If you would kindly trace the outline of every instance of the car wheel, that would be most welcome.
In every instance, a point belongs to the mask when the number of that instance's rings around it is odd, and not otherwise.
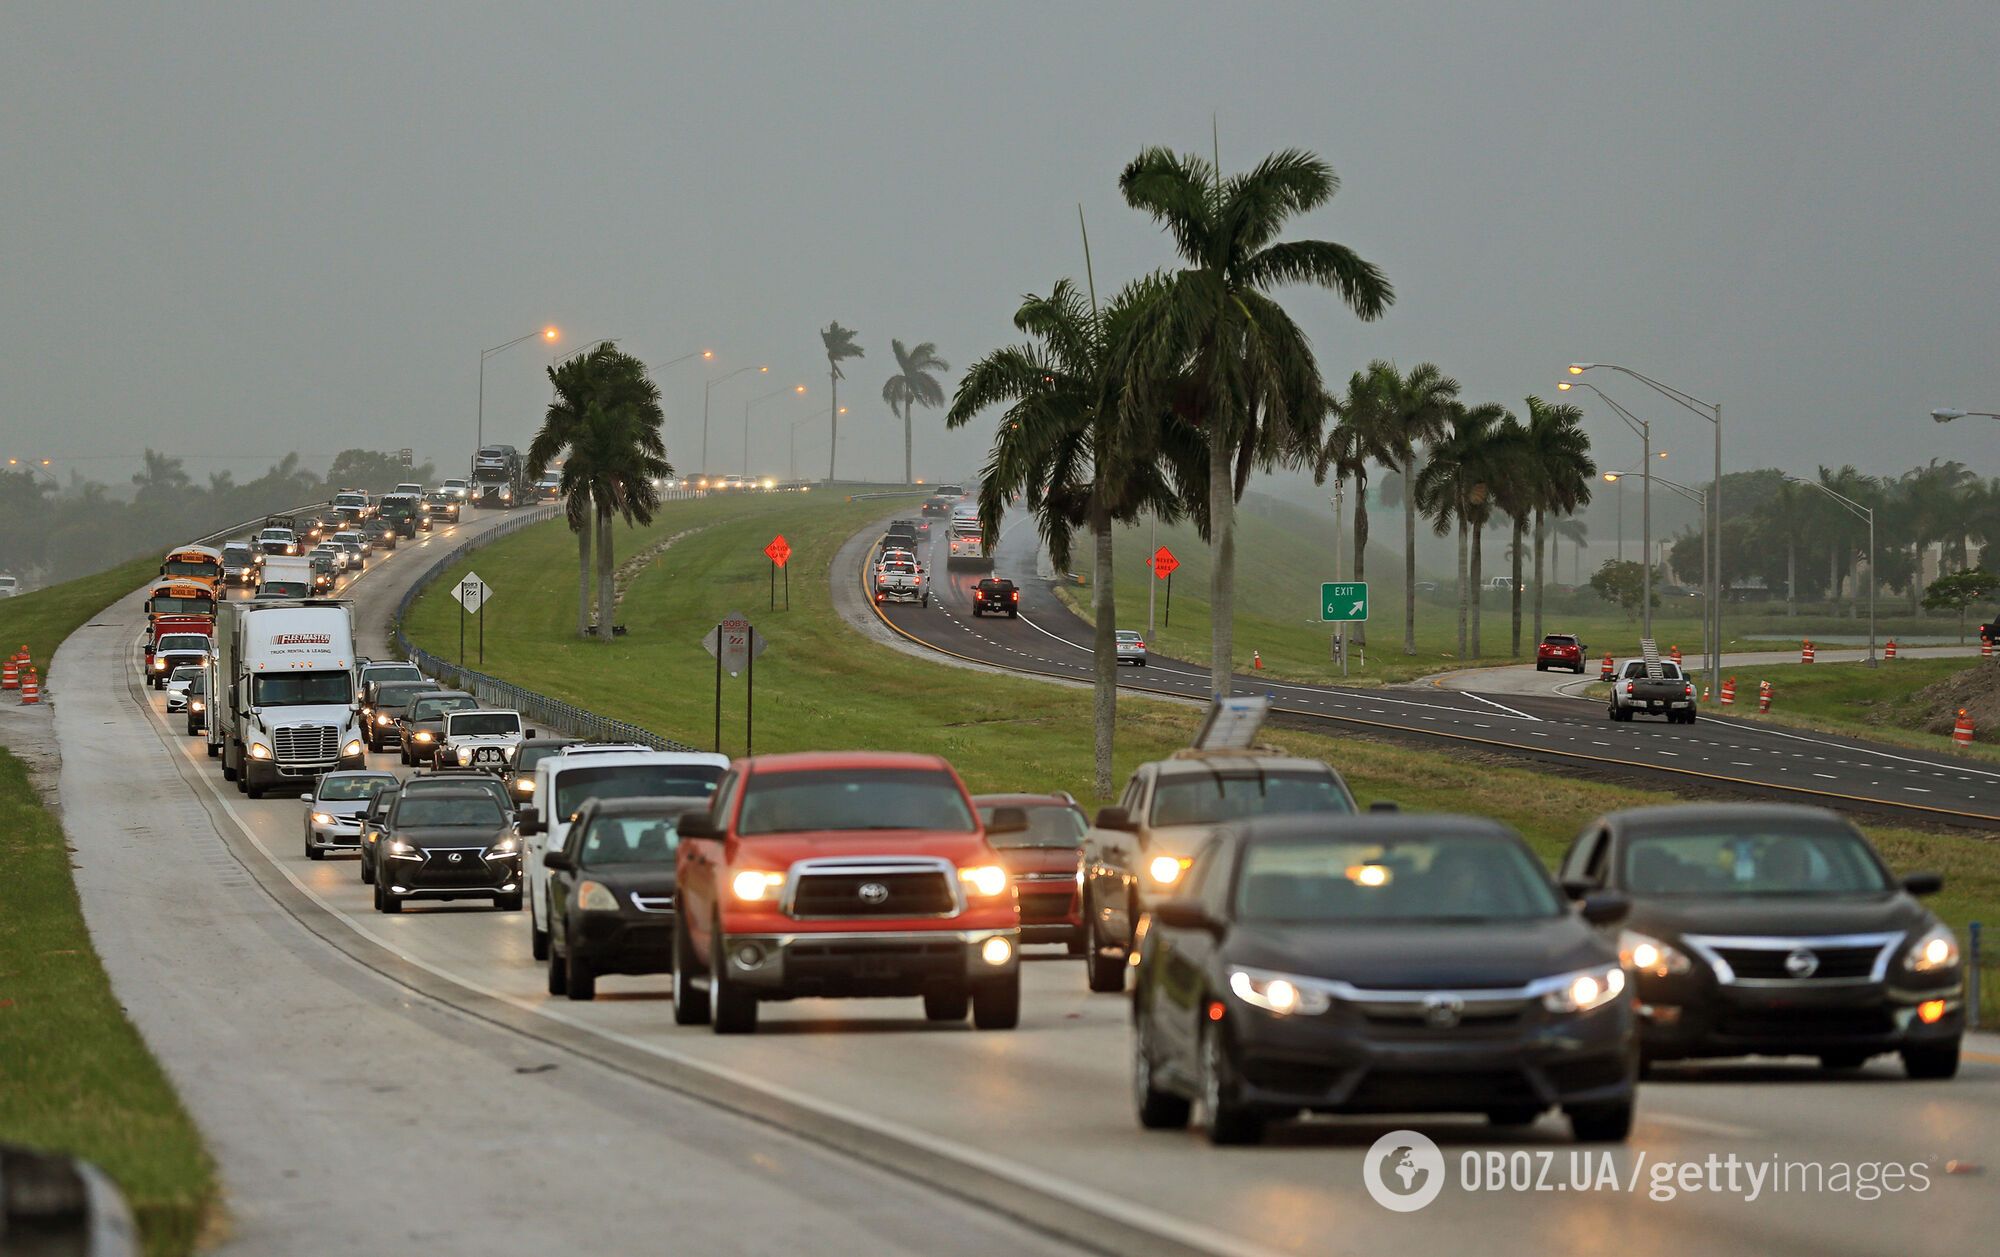
[[[1866,1063],[1870,1054],[1859,1051],[1822,1052],[1818,1059],[1823,1070],[1851,1070],[1858,1069]]]
[[[1573,1137],[1580,1142],[1624,1142],[1629,1138],[1634,1114],[1634,1102],[1628,1099],[1621,1102],[1585,1106],[1564,1110],[1571,1124]]]
[[[1201,1048],[1202,1120],[1210,1143],[1219,1146],[1253,1145],[1262,1141],[1265,1122],[1262,1114],[1234,1099],[1234,1085],[1219,1029],[1204,1030]]]
[[[523,908],[523,893],[517,892],[513,894],[496,896],[494,900],[495,909],[502,912],[518,912]]]
[[[567,993],[568,970],[565,961],[559,956],[550,951],[547,956],[547,991],[550,996],[561,996]]]
[[[976,984],[972,996],[974,1026],[981,1030],[1008,1030],[1018,1027],[1020,1007],[1020,976],[1018,970],[1003,978],[989,978]]]
[[[1951,1079],[1958,1071],[1960,1055],[1960,1043],[1954,1041],[1948,1044],[1929,1045],[1906,1047],[1900,1053],[1907,1076],[1912,1079],[1933,1080]]]
[[[551,952],[549,932],[541,927],[534,913],[531,912],[531,952],[533,959],[539,961],[549,959]],[[536,901],[546,907],[546,899]]]
[[[759,1010],[756,995],[729,978],[727,971],[728,959],[719,936],[712,943],[711,953],[717,964],[710,976],[710,994],[713,1032],[719,1035],[753,1034],[756,1030]]]
[[[323,860],[325,855],[324,849],[313,844],[308,837],[306,844],[306,854],[309,859],[315,861]]]
[[[565,959],[566,974],[565,985],[568,998],[577,1001],[592,1001],[595,996],[595,975],[587,963],[570,953]]]
[[[359,874],[362,884],[369,885],[376,884],[375,871],[372,863],[365,853],[365,847],[359,863]]]
[[[1538,673],[1546,671],[1546,665],[1543,663],[1538,661],[1536,665],[1536,670]]]
[[[706,990],[696,988],[690,980],[697,972],[697,964],[690,943],[690,937],[685,921],[685,906],[676,904],[674,963],[672,974],[672,994],[674,1019],[677,1025],[701,1025],[710,1022],[710,1000]]]
[[[1122,992],[1124,988],[1125,971],[1128,966],[1125,949],[1105,949],[1098,940],[1092,939],[1086,955],[1087,983],[1089,991],[1100,993]]]
[[[1498,1127],[1524,1127],[1534,1124],[1540,1116],[1541,1108],[1524,1105],[1494,1108],[1487,1111],[1486,1116],[1489,1124]]]
[[[1137,1027],[1134,1039],[1132,1084],[1135,1107],[1140,1125],[1148,1130],[1183,1129],[1189,1124],[1192,1105],[1187,1098],[1158,1089],[1154,1084],[1153,1067],[1147,1042],[1146,1023],[1142,1018]]]
[[[1067,954],[1073,957],[1085,955],[1087,949],[1087,935],[1081,928],[1066,944]]]
[[[926,1019],[937,1022],[963,1022],[971,1006],[971,994],[964,987],[952,990],[924,992],[923,1003]]]

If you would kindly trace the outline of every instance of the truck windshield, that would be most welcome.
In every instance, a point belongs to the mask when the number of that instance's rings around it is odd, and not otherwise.
[[[859,769],[786,772],[753,775],[745,791],[736,830],[745,835],[799,832],[910,829],[967,833],[976,829],[974,817],[955,781],[946,773],[931,770]]]
[[[191,651],[206,652],[210,645],[210,638],[195,634],[169,634],[161,637],[156,645],[156,652],[172,652]]]
[[[414,722],[440,719],[449,712],[469,709],[479,706],[477,700],[468,696],[432,699],[418,699],[413,702],[409,718]]]
[[[307,705],[343,705],[352,701],[351,675],[343,670],[339,671],[286,673],[254,676],[252,702],[256,707],[273,707]]]
[[[1044,804],[1023,807],[1029,825],[1025,831],[1000,834],[988,833],[988,843],[997,849],[1020,848],[1074,848],[1080,846],[1087,830],[1085,818],[1077,808],[1066,804]],[[982,822],[990,825],[996,807],[982,805],[979,809]]]
[[[682,797],[699,798],[711,796],[723,773],[722,767],[706,764],[668,764],[646,763],[563,769],[557,776],[555,791],[557,803],[553,815],[567,817],[589,800],[656,797]]]
[[[1252,816],[1309,813],[1347,813],[1354,810],[1345,792],[1332,775],[1291,772],[1246,773],[1239,770],[1226,774],[1191,774],[1162,779],[1155,789],[1150,823],[1155,826],[1211,824]]]
[[[452,715],[448,721],[448,734],[453,737],[472,737],[517,735],[521,730],[520,718],[516,713],[471,713]]]

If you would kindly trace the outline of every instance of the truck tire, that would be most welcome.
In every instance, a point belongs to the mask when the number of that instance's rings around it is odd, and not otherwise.
[[[962,987],[956,990],[924,992],[923,1004],[927,1020],[938,1022],[964,1022],[971,1005],[971,993]]]
[[[718,1035],[754,1034],[757,1028],[759,1003],[755,994],[729,978],[727,972],[727,956],[719,931],[712,941],[711,954],[716,964],[710,975],[709,988],[713,1032]]]
[[[684,903],[677,903],[672,988],[674,1023],[685,1026],[708,1024],[711,1018],[709,994],[705,989],[697,988],[691,979],[699,975],[699,968],[691,946]]]
[[[1009,1030],[1018,1027],[1020,1007],[1020,976],[1018,970],[1004,978],[985,979],[975,985],[972,997],[974,1026],[981,1030]]]
[[[212,742],[207,742],[206,747],[208,757],[213,759],[220,757],[220,748],[219,744]]]

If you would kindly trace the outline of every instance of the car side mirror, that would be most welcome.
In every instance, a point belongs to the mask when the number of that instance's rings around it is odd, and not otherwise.
[[[1116,806],[1107,806],[1099,809],[1094,824],[1101,829],[1126,832],[1136,832],[1137,826],[1130,816],[1127,808]]]
[[[1371,814],[1390,814],[1401,813],[1400,805],[1392,800],[1376,800],[1371,802],[1368,809]]]
[[[517,821],[519,832],[524,835],[537,835],[544,832],[544,827],[539,809],[532,806],[524,806],[517,810]]]
[[[1930,871],[1909,873],[1902,880],[1903,889],[1908,893],[1915,896],[1925,896],[1935,894],[1942,890],[1943,878],[1941,873]]]
[[[1199,930],[1219,936],[1223,928],[1222,923],[1209,915],[1199,903],[1189,900],[1170,900],[1158,904],[1154,910],[1154,915],[1160,924],[1179,929]]]
[[[571,856],[565,851],[558,849],[547,851],[543,858],[543,865],[550,870],[569,871],[574,869],[575,863]]]
[[[1566,897],[1573,901],[1582,901],[1593,891],[1597,888],[1591,880],[1570,878],[1561,880],[1560,885],[1562,890]]]
[[[523,735],[525,739],[536,739],[539,735],[537,730],[531,728],[526,730]]]
[[[311,793],[307,793],[301,796],[302,803],[309,806],[315,802],[315,796]]]
[[[1581,913],[1585,921],[1593,925],[1611,925],[1623,920],[1630,913],[1631,903],[1629,898],[1620,892],[1610,891],[1595,891],[1585,895],[1581,904]]]
[[[681,839],[716,839],[722,837],[722,831],[713,821],[708,811],[692,811],[681,814],[676,823],[676,829]]]
[[[991,819],[986,826],[987,835],[997,835],[1021,833],[1028,831],[1029,825],[1026,811],[1018,807],[995,807]]]

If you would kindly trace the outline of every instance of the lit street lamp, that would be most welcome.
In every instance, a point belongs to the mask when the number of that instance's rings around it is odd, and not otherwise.
[[[746,366],[706,382],[704,392],[701,474],[706,475],[708,471],[708,444],[710,396],[714,387],[744,373],[754,371],[760,374],[768,373],[768,366]]]
[[[1949,408],[1934,408],[1930,413],[1931,417],[1940,424],[1967,417],[1983,417],[2000,419],[2000,413],[1971,411]]]
[[[1869,533],[1869,596],[1870,612],[1868,665],[1872,667],[1877,665],[1876,648],[1876,591],[1877,585],[1875,559],[1875,513],[1873,509],[1861,505],[1818,481],[1785,474],[1787,481],[1815,489],[1829,496],[1851,513],[1867,521]]]
[[[1650,526],[1650,502],[1652,453],[1649,422],[1638,418],[1594,385],[1587,382],[1561,381],[1558,385],[1558,391],[1568,391],[1573,387],[1582,387],[1597,395],[1641,439],[1642,445],[1642,588],[1642,640],[1653,639],[1652,610],[1652,552]],[[1622,493],[1621,489],[1620,512],[1621,556],[1622,552]],[[1617,476],[1607,475],[1607,481],[1617,482]]]
[[[536,331],[525,334],[498,346],[481,351],[479,362],[478,403],[475,448],[483,446],[483,374],[487,359],[514,346],[538,337],[551,344],[559,339],[559,330],[552,325]]]

